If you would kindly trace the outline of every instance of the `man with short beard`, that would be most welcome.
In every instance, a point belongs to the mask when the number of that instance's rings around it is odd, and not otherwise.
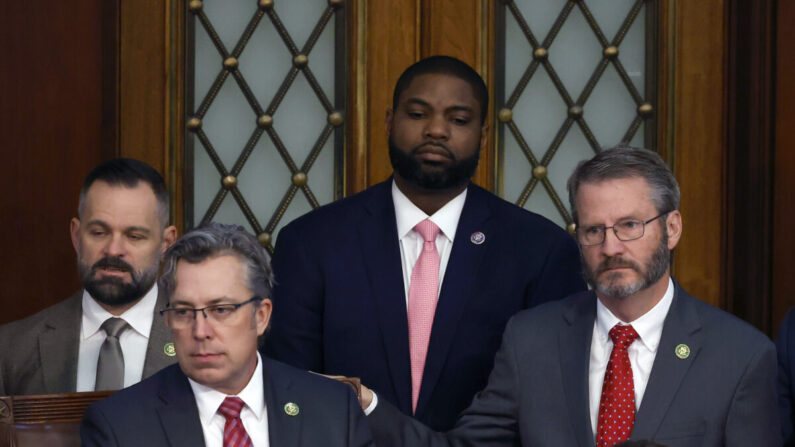
[[[400,76],[393,94],[393,108],[386,112],[386,126],[393,177],[358,194],[321,208],[293,221],[279,232],[273,260],[276,281],[271,332],[266,339],[266,354],[295,366],[319,372],[360,377],[378,391],[379,397],[436,429],[448,429],[486,382],[506,321],[516,312],[584,289],[575,240],[549,220],[508,203],[470,182],[482,148],[486,144],[488,93],[482,78],[463,61],[438,55],[415,63]]]
[[[519,313],[508,324],[487,385],[447,433],[433,432],[380,400],[368,418],[378,446],[484,446],[495,447],[534,446],[612,447],[628,440],[647,440],[671,447],[781,446],[776,395],[776,353],[770,340],[750,325],[689,295],[670,275],[670,254],[682,235],[678,183],[659,155],[644,149],[621,147],[606,149],[577,167],[567,186],[586,278],[593,289]],[[363,386],[362,407],[372,407],[370,390]]]
[[[78,272],[84,289],[68,299],[25,319],[0,326],[0,395],[48,394],[119,389],[135,383],[176,361],[171,336],[157,311],[165,306],[165,300],[159,296],[156,282],[161,254],[176,240],[176,228],[168,224],[169,215],[168,192],[162,177],[149,165],[133,159],[114,159],[100,165],[88,174],[81,190],[77,217],[70,222],[71,239],[77,255]]]

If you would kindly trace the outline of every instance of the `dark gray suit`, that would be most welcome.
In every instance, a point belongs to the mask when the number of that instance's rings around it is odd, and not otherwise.
[[[379,446],[453,445],[458,446],[569,446],[592,447],[594,442],[589,413],[588,380],[589,354],[596,311],[596,296],[591,292],[584,292],[519,314],[509,322],[487,386],[463,413],[454,429],[446,434],[434,433],[415,421],[401,416],[394,408],[380,402],[369,418]],[[637,416],[631,439],[652,439],[669,447],[742,446],[776,447],[781,444],[775,386],[776,360],[774,347],[768,338],[746,323],[689,295],[677,284],[673,301],[665,321],[660,342],[646,389]],[[675,348],[681,343],[690,347],[689,357],[682,359],[675,355]]]
[[[0,396],[8,395],[53,394],[75,392],[76,386],[80,331],[82,315],[82,290],[65,300],[24,319],[0,326]],[[165,306],[165,298],[159,295],[154,310],[154,318],[143,368],[143,378],[150,376],[164,367],[176,362],[176,357],[168,356],[164,351],[165,344],[171,341],[171,332],[165,325],[158,311]]]
[[[104,400],[94,404],[87,410],[81,429],[83,447],[151,447],[172,446],[200,447],[205,445],[196,401],[187,378],[177,364],[161,371],[150,378],[116,393]],[[263,356],[263,382],[267,412],[270,447],[359,447],[372,446],[372,438],[364,416],[352,390],[349,386],[323,377],[293,368]],[[299,409],[298,415],[287,415],[284,407],[288,403],[295,403]]]

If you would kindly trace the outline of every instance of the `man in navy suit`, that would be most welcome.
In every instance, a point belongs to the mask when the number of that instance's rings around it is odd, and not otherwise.
[[[438,56],[419,61],[401,74],[394,91],[392,109],[387,111],[386,122],[393,177],[363,192],[308,213],[280,230],[273,260],[276,279],[273,324],[265,347],[269,355],[298,367],[325,373],[359,377],[378,391],[380,397],[435,429],[449,429],[478,390],[485,386],[507,320],[518,311],[585,289],[576,244],[571,236],[546,219],[504,201],[470,182],[486,139],[488,94],[482,78],[467,64],[450,57]],[[427,241],[418,227],[431,227],[434,232]],[[423,256],[427,249],[434,260],[429,264]]]
[[[519,313],[508,324],[487,385],[464,412],[453,430],[446,433],[434,432],[404,416],[388,403],[379,402],[368,418],[378,446],[534,446],[606,447],[628,440],[646,439],[671,447],[781,446],[775,387],[775,349],[769,339],[748,324],[687,294],[670,276],[670,252],[677,244],[682,233],[678,186],[670,170],[656,154],[647,150],[622,147],[606,150],[579,166],[569,181],[569,196],[584,262],[584,273],[593,289]],[[369,408],[371,392],[363,388],[362,405]]]
[[[260,356],[257,351],[258,336],[264,334],[271,312],[270,295],[272,276],[267,255],[255,238],[238,226],[212,223],[186,234],[166,252],[160,286],[170,302],[162,313],[173,334],[178,364],[166,368],[149,378],[89,407],[80,430],[84,446],[205,446],[210,447],[231,446],[356,447],[372,445],[370,432],[350,387]]]
[[[779,333],[776,341],[779,369],[778,388],[782,427],[786,446],[795,446],[795,331],[795,309],[790,309],[782,321]]]

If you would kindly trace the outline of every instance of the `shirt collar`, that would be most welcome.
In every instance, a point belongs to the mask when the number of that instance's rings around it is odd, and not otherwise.
[[[604,343],[609,339],[609,332],[612,327],[619,323],[624,324],[631,324],[633,328],[638,334],[641,342],[650,352],[656,352],[659,344],[665,319],[672,303],[674,288],[672,280],[669,277],[667,289],[662,298],[656,305],[642,316],[631,322],[623,322],[612,313],[601,301],[597,299],[597,334]]]
[[[158,293],[158,288],[156,282],[151,289],[145,294],[143,298],[119,316],[127,322],[131,328],[147,339],[150,335]],[[82,324],[81,335],[84,340],[96,334],[105,320],[115,316],[106,310],[84,289],[82,299]]]
[[[262,421],[266,411],[265,407],[263,373],[262,372],[262,359],[257,351],[257,365],[253,374],[245,388],[237,395],[253,413],[258,421]],[[217,413],[218,409],[228,395],[188,378],[189,383],[193,391],[197,405],[201,421],[203,426],[210,424],[211,420]]]
[[[392,196],[396,217],[398,233],[398,237],[401,239],[407,235],[418,223],[428,218],[437,225],[441,231],[450,241],[454,240],[456,231],[466,198],[468,188],[448,202],[434,214],[429,216],[415,205],[397,186],[393,179],[392,184]]]

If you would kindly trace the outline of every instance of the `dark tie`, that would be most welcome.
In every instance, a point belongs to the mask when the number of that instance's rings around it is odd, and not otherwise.
[[[123,318],[111,317],[104,321],[100,328],[105,331],[106,337],[101,347],[97,367],[95,386],[95,391],[116,390],[123,388],[124,376],[124,360],[123,355],[119,341],[119,335],[130,326]]]
[[[223,436],[223,447],[254,447],[244,427],[240,418],[240,413],[245,403],[238,397],[233,397],[229,396],[223,401],[217,412],[222,415],[226,419]]]
[[[635,397],[633,375],[627,349],[639,336],[631,325],[621,325],[617,324],[608,332],[613,342],[613,347],[604,377],[598,416],[596,447],[610,447],[619,442],[629,439],[635,421]]]

